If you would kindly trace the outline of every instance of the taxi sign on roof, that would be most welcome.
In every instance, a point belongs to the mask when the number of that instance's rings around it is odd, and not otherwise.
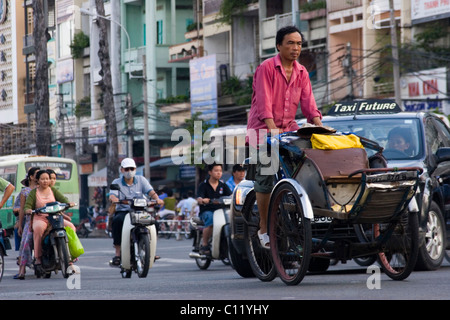
[[[402,111],[401,109],[395,101],[386,99],[380,100],[371,100],[349,101],[339,102],[334,105],[329,111],[326,115],[331,115],[335,116],[344,115],[369,114],[376,114],[397,113]]]

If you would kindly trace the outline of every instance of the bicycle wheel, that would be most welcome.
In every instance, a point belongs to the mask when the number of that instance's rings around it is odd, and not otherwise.
[[[285,284],[290,285],[296,285],[300,283],[305,275],[310,264],[312,240],[311,225],[310,220],[305,218],[300,198],[295,188],[290,183],[284,183],[277,188],[272,195],[269,210],[268,225],[270,241],[270,249],[274,265],[275,265],[278,275]]]
[[[1,282],[4,272],[4,268],[5,262],[3,249],[1,247],[0,249],[0,280]]]
[[[259,212],[255,206],[256,200],[256,196],[254,192],[248,195],[249,205],[246,211],[243,213],[247,222],[246,228],[244,230],[245,246],[249,263],[252,270],[255,276],[262,281],[272,281],[276,276],[276,270],[269,250],[261,246],[257,232],[259,229]]]
[[[378,253],[378,261],[385,273],[393,280],[404,280],[410,275],[416,264],[419,250],[419,235],[418,218],[416,214],[414,213],[405,212],[399,221],[394,223],[394,225],[378,224],[374,224],[374,237],[375,239],[381,236],[391,228],[394,227],[394,230],[389,238],[383,247],[382,252]]]

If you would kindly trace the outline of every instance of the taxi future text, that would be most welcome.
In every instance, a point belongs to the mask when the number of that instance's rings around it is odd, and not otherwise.
[[[366,102],[355,102],[355,103],[351,105],[341,104],[335,104],[335,112],[337,113],[350,112],[354,112],[356,107],[358,106],[358,110],[356,111],[371,111],[390,110],[394,110],[397,106],[395,102],[389,102],[385,103],[373,102],[372,103]]]

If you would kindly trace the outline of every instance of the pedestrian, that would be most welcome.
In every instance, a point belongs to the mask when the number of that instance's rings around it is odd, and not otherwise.
[[[267,156],[266,149],[261,147],[266,144],[266,136],[269,132],[272,136],[284,132],[298,130],[299,126],[295,120],[299,104],[302,112],[308,122],[318,126],[322,126],[321,120],[322,116],[316,105],[308,72],[305,67],[296,62],[300,55],[303,39],[301,32],[294,26],[288,26],[280,29],[276,35],[276,46],[278,53],[275,57],[265,60],[256,70],[254,75],[252,100],[248,118],[246,141],[249,145],[251,156],[258,155],[258,160],[256,166],[256,177],[254,186],[256,194],[256,198],[260,216],[260,227],[258,234],[262,246],[267,248],[270,246],[267,231],[267,219],[270,196],[274,182],[274,172],[269,173],[272,163],[262,164],[261,159]]]
[[[18,202],[19,224],[18,222],[19,227],[18,232],[21,237],[18,260],[19,268],[19,273],[14,276],[15,279],[25,280],[26,267],[32,268],[33,263],[32,249],[33,247],[33,234],[31,226],[31,214],[25,214],[24,210],[26,199],[31,190],[35,189],[37,187],[36,174],[40,169],[39,167],[31,167],[28,171],[26,177],[21,182],[24,186],[17,198]]]
[[[223,170],[222,164],[214,163],[208,166],[208,173],[209,177],[198,186],[197,199],[200,209],[199,217],[204,221],[204,225],[202,243],[199,253],[203,255],[210,255],[211,251],[209,241],[212,236],[213,230],[213,215],[215,210],[222,208],[222,204],[216,204],[211,202],[212,199],[217,199],[223,196],[228,196],[232,194],[232,192],[226,184],[220,180],[222,176]]]
[[[59,191],[55,188],[50,186],[51,182],[50,179],[50,175],[47,170],[39,170],[36,174],[36,178],[38,183],[38,187],[30,191],[26,199],[24,210],[25,210],[25,214],[32,214],[32,210],[43,207],[48,203],[57,201],[67,203],[72,207],[76,204],[70,201]],[[44,272],[41,264],[42,250],[42,243],[41,243],[43,235],[48,225],[47,214],[42,213],[37,215],[35,214],[32,215],[32,223],[35,260],[35,272],[42,275]],[[67,226],[76,231],[75,227],[71,222],[64,219],[64,226]]]
[[[235,164],[232,169],[232,176],[228,179],[226,183],[232,192],[233,192],[235,187],[245,178],[245,169],[242,165],[238,164]]]
[[[114,180],[111,184],[116,184],[120,186],[120,192],[117,190],[110,190],[109,195],[109,200],[112,202],[118,202],[120,198],[124,198],[131,199],[138,194],[143,194],[147,195],[154,200],[160,205],[164,203],[158,196],[149,182],[144,176],[136,175],[136,165],[134,160],[130,158],[124,158],[121,163],[120,170],[123,176]],[[112,260],[112,265],[120,266],[121,262],[121,244],[122,230],[124,219],[131,207],[127,204],[117,204],[116,207],[112,223],[113,245],[115,249],[115,255]]]

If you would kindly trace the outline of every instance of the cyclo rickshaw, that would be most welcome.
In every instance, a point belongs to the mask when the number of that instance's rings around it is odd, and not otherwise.
[[[271,194],[268,217],[268,233],[270,240],[270,249],[262,247],[258,239],[259,218],[252,178],[254,165],[250,158],[245,161],[249,163],[246,179],[237,186],[233,194],[231,213],[231,239],[230,257],[235,269],[241,276],[248,277],[254,275],[263,281],[271,281],[278,275],[286,285],[295,285],[300,283],[308,270],[313,271],[327,270],[331,260],[346,261],[375,255],[382,269],[391,279],[402,280],[408,277],[414,268],[419,251],[418,207],[414,197],[422,169],[418,167],[388,168],[382,154],[383,148],[375,142],[358,136],[361,146],[339,149],[313,149],[310,137],[315,137],[318,130],[330,137],[342,137],[348,135],[335,133],[332,128],[306,127],[294,132],[284,133],[276,137],[267,137],[273,159],[277,156],[279,163],[275,185]],[[368,158],[366,148],[376,151]]]

